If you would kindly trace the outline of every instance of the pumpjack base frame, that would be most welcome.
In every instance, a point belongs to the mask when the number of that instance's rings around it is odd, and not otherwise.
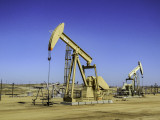
[[[61,104],[74,106],[75,105],[83,105],[96,104],[109,104],[113,103],[113,101],[109,99],[110,100],[103,100],[97,101],[93,101],[79,102],[61,102]]]

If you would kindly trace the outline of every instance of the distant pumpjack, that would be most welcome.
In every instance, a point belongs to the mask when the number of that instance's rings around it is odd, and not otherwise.
[[[122,90],[126,92],[127,95],[132,95],[133,96],[137,94],[140,94],[139,83],[141,82],[138,80],[138,76],[137,72],[139,69],[143,79],[143,69],[142,65],[140,61],[138,61],[138,66],[135,68],[128,74],[128,78],[126,80],[126,84],[125,82],[122,88]],[[128,79],[129,80],[132,80],[132,83],[131,84],[127,84]],[[137,89],[136,86],[136,82],[137,84]]]

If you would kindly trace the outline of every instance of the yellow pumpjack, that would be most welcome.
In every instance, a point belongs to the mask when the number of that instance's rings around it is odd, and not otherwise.
[[[84,85],[81,96],[82,97],[81,101],[90,100],[97,100],[95,101],[106,99],[105,94],[109,89],[109,87],[108,85],[102,77],[98,76],[97,75],[96,65],[91,65],[92,59],[86,52],[82,49],[62,31],[64,31],[64,23],[60,23],[53,32],[50,38],[48,46],[48,50],[49,52],[52,51],[59,39],[60,39],[65,43],[71,48],[73,49],[71,64],[68,76],[66,85],[66,89],[64,97],[64,101],[67,102],[77,102],[77,100],[74,94],[75,75],[76,69],[76,65],[77,63],[79,68],[84,84]],[[94,69],[95,71],[95,76],[90,76],[86,78],[85,73],[85,69]],[[80,56],[87,62],[85,67],[84,65],[82,66],[79,59],[79,55]],[[49,60],[51,59],[51,55],[49,53]],[[72,82],[70,86],[71,77],[72,75]],[[71,86],[71,92],[70,89],[69,89]],[[73,73],[72,71],[73,69]]]

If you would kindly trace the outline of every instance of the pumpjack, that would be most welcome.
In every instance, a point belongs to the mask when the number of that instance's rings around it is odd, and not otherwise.
[[[143,79],[143,69],[142,65],[140,61],[138,61],[138,66],[135,68],[128,74],[128,78],[126,80],[126,84],[125,82],[122,88],[123,94],[128,96],[141,95],[139,94],[143,91],[140,91],[140,81],[138,79],[139,76],[138,76],[137,72],[139,69]],[[131,84],[127,84],[127,81],[130,80],[132,81]]]
[[[75,82],[76,65],[78,64],[78,65],[84,85],[82,91],[79,93],[82,95],[80,95],[83,101],[86,100],[102,100],[106,98],[106,92],[109,88],[108,84],[105,81],[102,77],[97,75],[97,72],[96,65],[91,65],[92,59],[89,55],[72,40],[63,32],[64,30],[64,23],[60,23],[53,32],[50,38],[48,46],[49,56],[49,61],[51,58],[51,53],[50,53],[53,49],[58,41],[60,39],[70,47],[73,51],[71,63],[67,80],[66,84],[66,88],[65,93],[63,100],[66,102],[77,102],[77,101],[74,88]],[[86,69],[94,69],[95,73],[95,76],[90,76],[86,77],[85,72]],[[81,65],[79,58],[80,55],[86,62],[86,65]],[[71,78],[72,75],[72,80]]]

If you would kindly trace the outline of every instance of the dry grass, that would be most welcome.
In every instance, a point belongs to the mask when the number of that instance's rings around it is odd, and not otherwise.
[[[42,104],[36,105],[37,106],[32,105],[32,97],[18,97],[12,98],[7,96],[3,96],[2,101],[0,101],[0,120],[98,120],[96,119],[103,120],[126,120],[130,119],[137,120],[156,120],[160,119],[160,95],[149,95],[144,98],[130,98],[126,100],[128,101],[123,101],[120,99],[114,99],[114,103],[112,104],[102,104],[90,105],[74,106],[70,106],[59,104],[62,99],[54,99],[55,103],[55,104],[49,107],[45,106],[40,105]]]

